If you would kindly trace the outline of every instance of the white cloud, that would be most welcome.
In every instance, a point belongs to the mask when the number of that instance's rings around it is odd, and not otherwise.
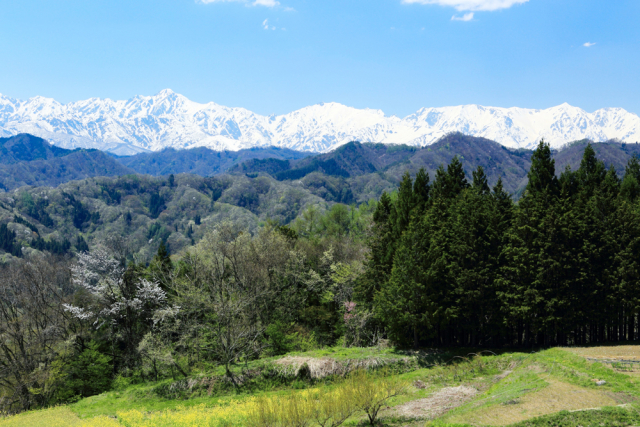
[[[252,6],[256,6],[275,7],[280,5],[280,2],[276,0],[254,0],[251,4]],[[248,3],[248,0],[196,0],[197,2],[205,4],[216,3],[227,2],[231,2],[231,1],[235,2]]]
[[[589,48],[587,47],[591,47],[595,45],[596,43],[587,42],[583,44],[583,46]]]
[[[278,1],[274,0],[256,0],[251,4],[254,6],[259,6],[274,7],[280,5],[280,3]]]
[[[409,4],[415,4],[413,3],[429,5],[429,4],[453,7],[460,11],[492,11],[509,8],[514,5],[528,2],[530,0],[402,0],[402,3]]]
[[[462,16],[452,16],[451,20],[454,21],[462,21],[467,22],[473,20],[474,16],[474,13],[472,12],[468,13],[467,13]]]
[[[274,26],[270,26],[268,22],[268,19],[265,19],[262,24],[263,28],[263,29],[268,30],[276,30],[276,27]]]

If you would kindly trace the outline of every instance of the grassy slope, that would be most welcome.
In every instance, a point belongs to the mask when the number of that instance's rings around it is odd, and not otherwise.
[[[141,408],[152,411],[204,405],[210,407],[233,400],[242,399],[257,393],[276,394],[287,393],[291,391],[313,387],[318,385],[329,386],[335,381],[335,377],[330,375],[320,379],[299,379],[293,375],[286,378],[277,378],[271,381],[260,378],[252,384],[242,387],[236,392],[229,390],[219,390],[211,395],[194,392],[186,399],[170,399],[159,397],[157,390],[163,386],[167,387],[180,381],[169,379],[160,382],[135,385],[120,391],[113,391],[81,400],[71,406],[72,410],[83,418],[105,415],[114,416],[119,411]],[[394,362],[406,360],[409,367],[401,369],[412,371],[404,376],[408,379],[417,378],[422,371],[430,371],[426,369],[415,370],[424,365],[432,365],[452,360],[453,354],[444,352],[413,355],[391,349],[363,348],[344,348],[338,347],[311,351],[290,353],[285,357],[302,360],[329,358],[343,365],[353,364],[366,361],[378,366],[399,366]],[[251,362],[245,367],[236,366],[235,374],[240,376],[243,368],[252,371],[269,369],[275,361],[283,359],[283,357],[272,357]],[[224,375],[224,368],[220,367],[212,371],[194,375],[194,378],[207,378]]]
[[[392,426],[409,425],[424,425],[425,419],[411,419],[397,414],[393,408],[404,408],[407,402],[426,404],[440,391],[460,386],[472,387],[479,391],[475,397],[429,424],[436,426],[453,425],[583,426],[591,425],[614,426],[640,425],[640,413],[635,403],[640,394],[640,385],[633,373],[615,371],[611,366],[586,360],[575,353],[561,349],[552,349],[533,354],[515,353],[477,357],[472,356],[462,357],[467,351],[459,350],[455,353],[404,353],[391,350],[334,348],[287,355],[290,359],[313,360],[330,358],[342,364],[375,360],[399,368],[398,360],[411,361],[403,366],[399,375],[410,384],[407,394],[389,401],[391,409],[384,412],[384,425]],[[250,405],[254,396],[287,396],[306,393],[311,389],[331,388],[342,380],[335,377],[314,380],[294,379],[288,382],[260,382],[253,388],[209,396],[205,393],[186,399],[169,399],[159,397],[154,391],[158,384],[142,384],[92,397],[67,407],[29,413],[0,421],[0,427],[16,427],[36,425],[80,425],[79,420],[90,420],[88,425],[120,425],[114,419],[105,417],[117,415],[131,426],[143,425],[132,421],[139,417],[148,417],[148,425],[178,425],[175,420],[187,420],[189,416],[211,417],[219,413],[232,413],[234,409]],[[273,363],[277,358],[253,362],[248,367],[255,370]],[[350,418],[345,424],[354,426],[362,424],[362,415]],[[605,385],[596,386],[595,379],[607,381]],[[221,373],[209,371],[208,375]]]
[[[561,349],[550,349],[527,357],[519,368],[473,401],[449,413],[442,421],[456,424],[487,425],[506,425],[525,422],[543,423],[534,425],[544,425],[548,421],[555,425],[563,425],[558,418],[566,415],[570,418],[602,417],[601,411],[594,411],[578,416],[568,412],[564,415],[548,416],[563,410],[577,411],[632,403],[640,396],[640,388],[633,377],[616,371],[602,364],[590,362],[581,357]],[[607,383],[598,387],[595,380],[603,380]],[[527,421],[537,417],[544,417],[536,421]],[[622,412],[628,411],[621,408]]]

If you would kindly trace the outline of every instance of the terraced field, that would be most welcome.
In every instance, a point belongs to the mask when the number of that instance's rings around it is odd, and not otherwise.
[[[252,388],[239,388],[231,391],[207,390],[196,385],[215,377],[204,375],[188,380],[192,387],[175,398],[159,396],[158,390],[177,389],[179,382],[142,384],[82,400],[74,404],[0,419],[0,427],[54,426],[112,427],[229,426],[310,426],[327,425],[362,426],[370,424],[367,412],[361,404],[364,389],[370,390],[372,399],[381,401],[375,425],[394,426],[443,426],[450,425],[497,426],[627,426],[640,425],[640,364],[630,363],[640,359],[640,348],[632,345],[586,348],[556,348],[534,353],[475,354],[464,352],[428,352],[405,353],[381,349],[335,349],[290,355],[253,368],[256,376],[281,375],[281,381],[255,382]]]

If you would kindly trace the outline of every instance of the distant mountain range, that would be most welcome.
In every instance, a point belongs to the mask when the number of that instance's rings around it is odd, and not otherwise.
[[[126,101],[94,98],[62,105],[50,98],[37,97],[22,101],[0,95],[0,137],[28,133],[44,138],[62,148],[94,148],[122,155],[151,151],[160,151],[167,148],[180,149],[207,147],[218,151],[247,149],[257,147],[276,147],[299,151],[328,152],[350,141],[423,146],[432,144],[451,132],[461,132],[467,135],[486,138],[510,148],[532,148],[542,137],[556,148],[574,140],[606,141],[616,139],[622,142],[640,142],[640,117],[619,108],[607,108],[591,113],[566,104],[544,110],[485,107],[476,105],[436,108],[424,108],[405,118],[386,116],[381,110],[357,109],[334,103],[318,104],[283,115],[262,116],[245,109],[225,107],[214,103],[199,104],[167,89],[154,96],[137,96]]]
[[[0,224],[8,224],[9,230],[16,235],[16,243],[30,251],[43,247],[37,240],[41,236],[50,247],[68,251],[72,243],[80,251],[82,236],[91,247],[111,235],[126,235],[141,260],[148,260],[156,253],[159,242],[166,239],[173,251],[179,251],[201,238],[208,226],[228,219],[252,230],[268,218],[287,225],[311,205],[324,212],[334,203],[356,204],[379,198],[383,191],[395,191],[405,171],[414,174],[424,166],[433,182],[438,167],[449,163],[454,156],[459,156],[468,179],[479,165],[483,167],[492,186],[501,178],[505,188],[517,199],[526,184],[533,151],[526,149],[511,149],[487,139],[452,132],[428,147],[351,142],[327,153],[311,155],[280,148],[256,148],[232,152],[216,152],[206,148],[176,151],[172,149],[126,157],[120,157],[92,149],[68,150],[52,146],[41,138],[25,134],[0,139],[0,185],[6,192],[0,190]],[[640,144],[607,143],[593,144],[598,158],[608,166],[612,165],[621,177],[630,156],[640,154]],[[588,141],[577,141],[553,152],[558,175],[568,166],[577,170]],[[0,262],[7,257],[0,252]],[[175,173],[173,181],[166,176]]]
[[[26,134],[21,134],[11,138],[0,138],[0,188],[9,191],[25,185],[54,187],[69,181],[102,176],[122,176],[136,173],[157,176],[186,173],[206,177],[217,175],[241,175],[251,178],[267,175],[278,181],[291,181],[292,185],[302,185],[313,194],[331,202],[362,202],[379,197],[382,191],[395,189],[405,171],[415,174],[423,166],[433,179],[438,166],[448,164],[454,156],[459,155],[468,178],[479,165],[484,168],[492,185],[501,177],[508,192],[516,194],[525,186],[532,151],[527,149],[511,149],[490,140],[452,132],[428,147],[350,142],[328,153],[316,154],[272,147],[217,152],[205,147],[184,150],[166,149],[160,152],[142,153],[132,156],[120,157],[93,149],[68,150],[53,146],[41,138]],[[608,166],[612,165],[621,177],[630,156],[640,154],[640,145],[610,142],[593,144],[598,157]],[[567,165],[575,170],[579,165],[587,140],[570,143],[554,153],[557,174],[561,173]]]
[[[272,147],[246,149],[235,151],[214,151],[206,147],[199,147],[182,151],[170,148],[158,152],[140,153],[136,155],[117,158],[120,163],[138,173],[157,176],[184,173],[188,173],[203,176],[210,176],[224,173],[237,164],[253,159],[270,159],[277,160],[300,159],[315,154],[308,152],[300,152],[287,149]]]

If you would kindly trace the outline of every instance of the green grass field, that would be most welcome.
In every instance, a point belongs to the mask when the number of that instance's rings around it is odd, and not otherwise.
[[[251,425],[314,426],[313,412],[321,400],[337,396],[335,402],[348,399],[345,376],[350,369],[363,368],[386,373],[386,377],[404,385],[404,393],[385,401],[380,412],[379,425],[392,426],[629,426],[640,425],[640,369],[614,362],[637,350],[634,346],[611,346],[580,349],[555,348],[535,353],[469,354],[468,349],[449,352],[398,352],[388,349],[327,349],[252,362],[243,369],[261,373],[237,389],[212,387],[210,379],[221,373],[216,370],[187,380],[167,380],[157,383],[139,384],[88,398],[71,405],[0,418],[0,427],[62,426],[104,427],[237,426]],[[283,421],[257,423],[258,415],[267,406],[295,414]],[[368,425],[364,411],[355,411],[341,424],[347,426]],[[167,390],[179,390],[175,397],[168,396]]]

